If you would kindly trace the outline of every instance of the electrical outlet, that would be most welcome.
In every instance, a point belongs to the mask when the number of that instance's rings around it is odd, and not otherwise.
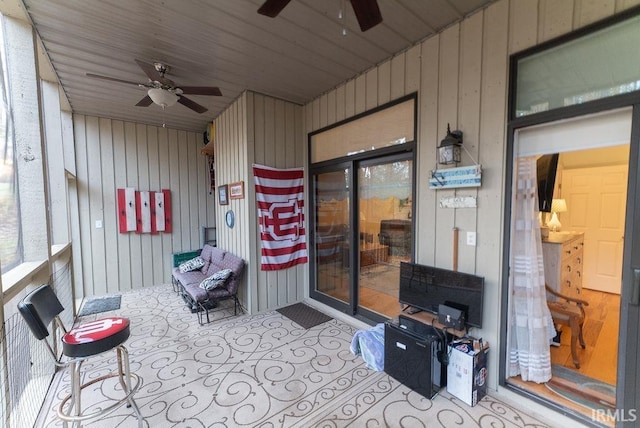
[[[467,234],[467,245],[472,246],[476,246],[476,232],[468,231]]]
[[[103,227],[103,223],[102,220],[96,220],[95,225],[97,229],[101,229]]]

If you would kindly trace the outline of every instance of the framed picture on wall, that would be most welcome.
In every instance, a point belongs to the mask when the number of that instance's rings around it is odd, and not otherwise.
[[[228,197],[228,185],[221,185],[218,190],[219,204],[222,205],[228,205],[229,202]]]
[[[242,181],[241,181],[229,184],[229,195],[230,199],[240,199],[244,198],[244,182]]]

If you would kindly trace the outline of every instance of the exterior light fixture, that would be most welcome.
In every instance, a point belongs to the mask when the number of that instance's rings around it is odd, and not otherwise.
[[[463,132],[458,130],[451,131],[448,123],[447,128],[447,134],[438,147],[438,163],[443,165],[458,164],[461,160],[461,148],[463,141]]]

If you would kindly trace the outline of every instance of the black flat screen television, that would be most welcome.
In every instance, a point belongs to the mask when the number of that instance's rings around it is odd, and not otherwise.
[[[438,305],[443,304],[464,311],[467,326],[482,328],[484,283],[484,278],[469,274],[412,263],[402,262],[400,266],[400,276],[399,297],[400,303],[434,314],[438,314]]]
[[[537,183],[539,212],[551,212],[551,208],[554,190],[559,155],[559,153],[542,155],[537,161]]]

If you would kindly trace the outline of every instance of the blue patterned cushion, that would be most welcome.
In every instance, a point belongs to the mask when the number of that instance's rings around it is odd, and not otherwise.
[[[179,265],[179,269],[181,273],[183,273],[191,271],[202,268],[205,264],[205,262],[203,258],[199,256],[198,256]]]
[[[200,288],[204,289],[208,291],[212,290],[224,284],[229,277],[233,274],[231,269],[224,269],[217,272],[205,279],[200,283]]]

